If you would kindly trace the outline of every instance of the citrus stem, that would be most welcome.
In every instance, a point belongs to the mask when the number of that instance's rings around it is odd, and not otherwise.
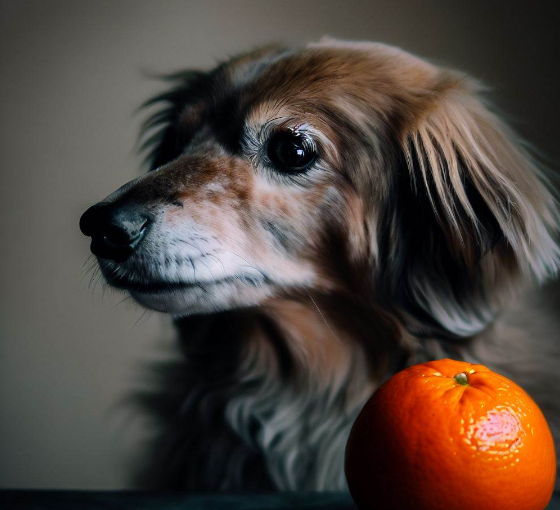
[[[464,371],[463,373],[459,373],[454,376],[455,381],[461,385],[468,385],[468,377],[466,373]]]

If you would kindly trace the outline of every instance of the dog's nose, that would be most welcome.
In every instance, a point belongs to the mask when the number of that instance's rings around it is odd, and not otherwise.
[[[151,219],[150,215],[132,206],[117,206],[113,204],[98,204],[89,208],[82,216],[80,220],[80,228],[83,234],[92,238],[91,251],[99,257],[116,261],[123,261],[127,259],[139,244],[146,232]]]

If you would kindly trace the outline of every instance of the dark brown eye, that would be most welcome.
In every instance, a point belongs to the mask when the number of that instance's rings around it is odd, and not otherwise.
[[[276,134],[271,138],[268,144],[267,155],[271,162],[281,171],[291,173],[298,173],[303,172],[308,169],[315,160],[317,156],[313,143],[309,138],[300,133],[289,131],[284,131]]]

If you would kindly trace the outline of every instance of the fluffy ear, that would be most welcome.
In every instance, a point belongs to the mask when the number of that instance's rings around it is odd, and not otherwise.
[[[146,161],[151,171],[178,157],[189,140],[190,133],[184,133],[180,126],[180,116],[188,105],[204,94],[204,92],[209,86],[211,78],[209,73],[188,70],[161,77],[164,81],[171,84],[170,89],[165,92],[154,97],[143,104],[142,109],[158,106],[158,110],[147,118],[142,124],[140,137],[142,142],[140,149],[146,153]]]
[[[437,96],[431,108],[404,130],[399,139],[399,155],[391,201],[384,225],[385,239],[379,244],[387,247],[382,259],[382,283],[385,295],[398,307],[410,328],[423,335],[470,336],[484,329],[493,318],[503,292],[513,289],[518,277],[528,276],[542,281],[558,270],[559,248],[554,239],[559,226],[556,204],[543,174],[506,126],[488,110],[477,94],[479,87],[473,82],[459,81]]]
[[[224,89],[224,85],[237,78],[246,79],[259,69],[259,63],[282,53],[284,49],[280,45],[270,44],[253,50],[228,60],[207,72],[192,70],[186,70],[160,77],[171,86],[169,90],[152,98],[142,105],[142,109],[158,106],[158,110],[146,119],[141,128],[141,150],[146,153],[146,160],[150,170],[154,170],[178,157],[195,134],[193,127],[202,115],[212,115],[207,103],[216,100],[212,95]],[[190,122],[181,122],[186,111],[190,117]]]

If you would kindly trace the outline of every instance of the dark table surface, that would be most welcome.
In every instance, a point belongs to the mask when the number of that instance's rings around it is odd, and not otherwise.
[[[309,510],[356,510],[349,495],[340,493],[284,493],[262,494],[195,494],[175,492],[169,493],[127,491],[107,492],[73,491],[33,491],[5,490],[0,492],[0,510],[155,510]],[[560,510],[560,493],[556,493],[547,510]]]

